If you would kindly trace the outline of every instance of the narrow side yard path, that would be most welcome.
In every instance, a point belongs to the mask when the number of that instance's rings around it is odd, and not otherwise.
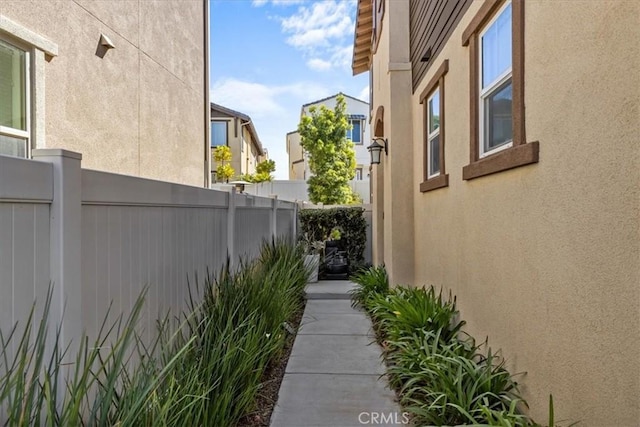
[[[402,425],[402,412],[395,400],[395,393],[389,389],[385,377],[379,378],[384,372],[384,365],[381,356],[381,349],[375,342],[371,324],[364,312],[351,308],[348,292],[355,285],[347,281],[325,281],[307,286],[307,302],[301,328],[296,338],[280,389],[278,400],[271,419],[271,427],[309,427],[313,426],[342,427],[369,425]]]

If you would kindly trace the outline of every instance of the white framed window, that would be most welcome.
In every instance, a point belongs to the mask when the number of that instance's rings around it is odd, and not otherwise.
[[[512,14],[511,1],[507,1],[490,21],[479,35],[479,86],[480,90],[479,103],[479,157],[482,158],[513,146],[513,119],[512,50]]]
[[[427,128],[428,132],[427,141],[427,178],[430,179],[439,175],[440,175],[440,119],[440,90],[438,87],[427,100]]]
[[[228,145],[228,128],[227,121],[211,121],[211,147],[224,146]]]
[[[349,120],[350,127],[347,131],[347,138],[351,140],[354,144],[359,145],[363,144],[362,131],[362,121],[359,119]]]
[[[31,149],[31,119],[30,115],[31,109],[31,90],[30,51],[6,40],[0,39],[0,155],[5,155],[21,157],[28,157]]]
[[[363,180],[363,171],[362,167],[357,167],[359,168],[356,168],[355,180]]]

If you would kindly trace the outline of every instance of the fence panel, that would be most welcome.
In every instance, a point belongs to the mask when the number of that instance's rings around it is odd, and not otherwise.
[[[293,242],[294,226],[293,227],[294,217],[294,209],[277,209],[277,222],[276,233],[278,238],[285,237],[289,242]]]
[[[295,238],[295,204],[248,195],[239,195],[164,182],[81,169],[81,155],[63,150],[34,150],[34,156],[42,161],[0,157],[0,326],[5,334],[16,320],[26,318],[35,298],[44,300],[51,278],[56,277],[51,324],[62,322],[63,341],[76,340],[83,329],[91,339],[95,337],[110,306],[109,322],[114,322],[120,314],[127,316],[143,287],[149,287],[140,326],[147,338],[155,334],[155,321],[169,310],[175,315],[186,306],[188,281],[204,278],[208,270],[214,274],[225,263],[229,252],[234,262],[239,256],[255,257],[263,241],[275,235]],[[64,301],[70,302],[63,319],[59,308]]]
[[[258,255],[261,244],[265,240],[269,241],[271,238],[270,224],[271,226],[271,208],[257,207],[236,207],[236,213],[235,236],[235,248],[237,256],[244,258],[252,258]]]
[[[24,324],[35,300],[39,302],[36,316],[38,319],[50,284],[50,206],[53,195],[51,180],[52,168],[49,164],[8,157],[0,156],[0,328],[5,338],[15,323]]]

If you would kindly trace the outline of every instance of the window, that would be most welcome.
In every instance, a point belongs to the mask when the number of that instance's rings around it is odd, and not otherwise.
[[[420,100],[424,105],[424,168],[423,181],[420,185],[420,191],[425,192],[448,186],[448,176],[445,172],[444,145],[445,141],[444,88],[444,78],[448,70],[448,60],[444,60],[420,95]]]
[[[463,33],[462,42],[464,46],[469,46],[470,58],[471,133],[470,138],[470,163],[463,168],[463,178],[467,180],[537,162],[539,157],[539,145],[537,141],[527,143],[525,135],[524,110],[524,1],[489,0],[484,3]]]
[[[440,173],[440,160],[439,156],[440,146],[440,93],[438,89],[436,90],[427,101],[427,128],[428,132],[427,137],[427,178],[429,179],[438,176]]]
[[[30,125],[29,108],[30,104],[29,95],[30,84],[29,77],[29,52],[19,48],[7,42],[0,40],[0,155],[6,155],[22,157],[27,157],[30,146]]]
[[[211,121],[211,145],[212,147],[228,145],[228,129],[226,121]]]
[[[347,138],[351,140],[354,144],[361,145],[363,144],[362,137],[362,124],[361,120],[350,120],[349,123],[350,127],[347,131]]]
[[[357,167],[359,168],[356,168],[355,180],[362,180],[363,178],[363,171],[362,167]]]
[[[480,89],[479,111],[480,119],[480,158],[512,146],[512,68],[511,4],[509,1],[481,34],[479,46]]]

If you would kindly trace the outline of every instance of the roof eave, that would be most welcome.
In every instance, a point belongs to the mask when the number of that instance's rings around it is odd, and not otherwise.
[[[373,10],[371,0],[358,0],[358,3],[354,36],[354,45],[352,63],[352,67],[353,75],[357,75],[363,72],[368,71],[371,57],[371,40],[373,28]]]

